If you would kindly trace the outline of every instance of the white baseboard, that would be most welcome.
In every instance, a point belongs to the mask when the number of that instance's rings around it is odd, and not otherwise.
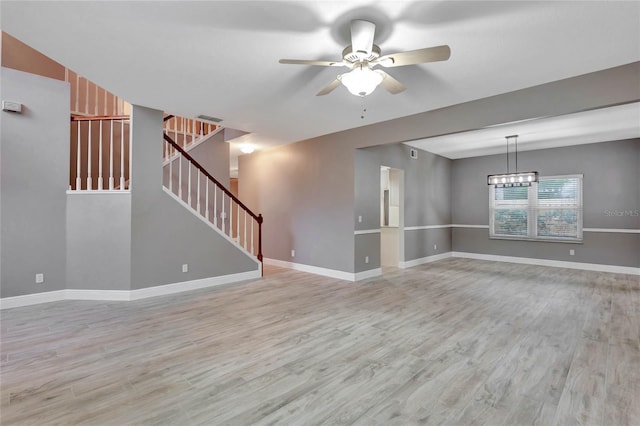
[[[315,274],[348,281],[356,281],[381,275],[381,269],[379,268],[357,273],[352,273],[336,270],[309,265],[290,262],[276,259],[264,258],[263,260],[264,264]]]
[[[553,260],[529,258],[508,256],[483,254],[464,252],[450,252],[453,257],[493,261],[506,262],[524,264],[555,267],[604,272],[618,273],[636,275],[640,275],[640,268],[612,265],[585,263]]]
[[[382,269],[380,268],[375,268],[377,269],[373,269],[359,272],[354,274],[354,281],[358,281],[371,278],[377,277],[382,275]]]
[[[70,300],[119,301],[130,301],[200,289],[260,278],[262,273],[260,267],[258,270],[201,279],[169,284],[134,290],[99,290],[77,289],[69,289],[19,296],[0,298],[0,310],[57,301]]]
[[[65,299],[66,290],[59,290],[55,291],[52,291],[19,296],[0,298],[0,310],[31,305],[53,302],[63,300]]]
[[[261,277],[261,269],[257,270],[221,276],[205,278],[196,280],[151,287],[133,290],[130,293],[130,300],[135,300],[165,295],[223,285],[248,280],[257,279]]]
[[[424,264],[433,262],[452,257],[452,252],[446,252],[440,254],[411,260],[407,261],[403,261],[399,262],[399,267],[404,269]]]
[[[64,298],[60,300],[84,300],[107,301],[127,301],[132,300],[130,296],[131,291],[127,290],[100,290],[78,289],[66,289],[64,292]]]

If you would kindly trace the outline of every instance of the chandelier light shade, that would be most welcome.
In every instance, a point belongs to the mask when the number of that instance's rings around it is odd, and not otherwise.
[[[384,78],[384,74],[376,70],[373,70],[366,64],[361,63],[348,73],[343,74],[338,77],[342,84],[354,95],[363,97],[371,94],[382,81]]]
[[[533,183],[538,181],[538,172],[524,172],[520,173],[498,174],[488,176],[487,181],[488,185],[496,185],[496,187],[508,187],[529,186]]]
[[[499,188],[502,187],[526,187],[530,186],[535,182],[539,182],[539,175],[537,171],[527,172],[518,172],[518,162],[517,141],[518,135],[511,135],[505,137],[507,141],[507,150],[506,154],[507,160],[507,173],[487,175],[487,185],[494,185]],[[509,143],[510,139],[515,139],[515,172],[510,172],[509,159]]]

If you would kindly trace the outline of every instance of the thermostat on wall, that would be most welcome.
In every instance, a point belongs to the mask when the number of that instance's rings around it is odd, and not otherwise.
[[[419,158],[418,157],[418,153],[417,149],[413,148],[411,148],[410,151],[410,158],[415,159]]]
[[[22,106],[19,102],[7,101],[3,100],[2,103],[2,110],[5,111],[12,112],[21,113],[22,107]]]

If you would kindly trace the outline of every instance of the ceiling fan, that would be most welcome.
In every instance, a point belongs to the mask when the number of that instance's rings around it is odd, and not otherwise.
[[[316,97],[326,95],[342,84],[353,94],[357,96],[366,96],[373,92],[377,86],[381,85],[392,94],[400,93],[406,89],[404,85],[383,70],[373,68],[379,65],[386,68],[449,60],[450,54],[450,47],[445,45],[402,52],[381,56],[381,48],[374,44],[375,24],[365,20],[351,20],[351,44],[342,51],[342,61],[280,59],[279,63],[305,65],[347,67],[352,71],[337,76],[335,80],[330,83],[317,93]]]

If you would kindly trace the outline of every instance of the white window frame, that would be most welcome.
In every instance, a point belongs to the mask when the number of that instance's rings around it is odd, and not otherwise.
[[[577,215],[576,232],[576,236],[567,237],[549,236],[538,236],[538,213],[542,209],[555,207],[553,203],[546,203],[540,204],[538,197],[538,183],[533,183],[528,189],[526,201],[513,200],[501,201],[497,204],[495,198],[496,185],[490,185],[489,196],[489,238],[495,239],[560,242],[573,243],[582,243],[583,239],[583,174],[574,174],[570,175],[560,175],[539,177],[540,180],[547,180],[577,178],[577,182],[575,207]],[[510,208],[522,210],[523,209],[527,211],[527,235],[520,235],[495,234],[495,209],[508,209]],[[561,205],[565,207],[566,203]]]

